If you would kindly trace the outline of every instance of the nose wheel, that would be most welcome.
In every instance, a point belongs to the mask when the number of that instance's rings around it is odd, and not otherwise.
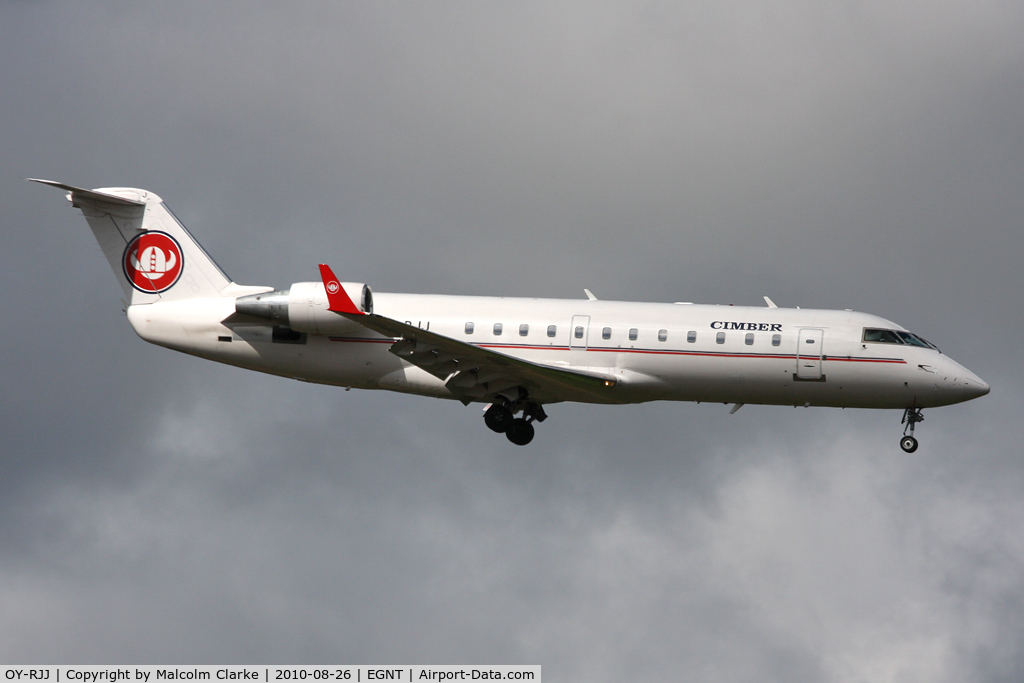
[[[918,441],[914,436],[914,429],[916,424],[923,421],[924,419],[920,408],[906,408],[901,423],[906,425],[904,429],[904,434],[900,441],[901,448],[907,453],[912,453],[916,451],[918,447]]]

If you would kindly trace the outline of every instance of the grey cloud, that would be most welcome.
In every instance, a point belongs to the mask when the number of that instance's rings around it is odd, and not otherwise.
[[[0,392],[0,659],[64,662],[380,661],[542,663],[549,676],[567,680],[1017,680],[1022,672],[1020,404],[1024,389],[1014,343],[1020,337],[1022,10],[1014,3],[761,4],[290,4],[0,4],[0,113],[4,134],[2,285],[4,392]],[[22,182],[26,175],[91,186],[135,185],[160,193],[235,280],[280,286],[314,278],[322,260],[379,290],[579,297],[587,286],[603,298],[752,304],[768,293],[780,304],[868,310],[915,329],[993,384],[990,397],[928,413],[914,457],[897,451],[898,414],[748,406],[731,417],[723,405],[554,406],[530,450],[515,450],[483,429],[478,408],[390,394],[347,392],[250,374],[151,347],[135,338],[119,310],[117,288],[82,219],[54,191]]]

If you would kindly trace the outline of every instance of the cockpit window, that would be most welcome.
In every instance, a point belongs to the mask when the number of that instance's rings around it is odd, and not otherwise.
[[[894,332],[899,336],[902,341],[907,344],[916,346],[927,347],[923,342],[919,340],[912,334],[898,331]]]
[[[939,350],[935,346],[918,335],[907,332],[903,332],[897,331],[896,333],[906,344]]]
[[[863,339],[866,342],[873,342],[899,344],[909,345],[938,350],[936,346],[917,335],[907,332],[900,331],[869,328],[865,328]]]
[[[895,331],[881,329],[865,328],[863,340],[866,342],[875,342],[897,344],[902,344],[900,338],[896,335]]]

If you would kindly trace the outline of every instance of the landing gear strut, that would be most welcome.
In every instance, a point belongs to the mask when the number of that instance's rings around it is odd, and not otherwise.
[[[484,413],[484,420],[487,427],[496,432],[505,434],[511,443],[522,446],[531,442],[535,434],[534,421],[541,422],[547,418],[541,405],[533,402],[521,400],[514,402],[497,402],[489,406]],[[522,417],[514,417],[518,412],[522,412]]]
[[[900,441],[900,445],[903,450],[908,453],[912,453],[916,451],[918,447],[918,442],[914,435],[914,429],[916,424],[923,421],[924,417],[919,408],[906,408],[901,424],[905,423],[904,434]],[[906,433],[909,429],[909,435]]]

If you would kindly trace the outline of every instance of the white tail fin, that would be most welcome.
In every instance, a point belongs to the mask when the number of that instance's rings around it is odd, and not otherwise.
[[[170,211],[156,194],[137,188],[104,188],[88,190],[45,180],[29,179],[66,190],[72,205],[82,211],[131,305],[203,297],[219,296],[232,282]]]

